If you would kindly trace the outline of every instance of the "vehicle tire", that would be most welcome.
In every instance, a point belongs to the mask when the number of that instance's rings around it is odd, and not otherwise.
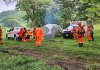
[[[6,33],[6,39],[10,40],[8,39],[10,39]]]
[[[71,38],[73,38],[73,34],[71,32],[70,37]]]
[[[66,38],[66,34],[64,32],[62,35],[64,39]]]
[[[14,36],[14,40],[17,40],[17,38],[15,34]]]

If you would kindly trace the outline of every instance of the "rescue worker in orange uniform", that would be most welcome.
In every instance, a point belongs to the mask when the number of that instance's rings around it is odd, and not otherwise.
[[[86,31],[86,36],[88,41],[90,42],[92,39],[91,32],[92,30],[90,25],[89,25]]]
[[[29,42],[30,37],[30,33],[29,30],[26,30],[25,33],[25,41],[28,42]]]
[[[23,42],[25,41],[25,35],[24,37],[25,29],[26,28],[21,28],[19,34],[20,37]]]
[[[77,24],[79,25],[78,32],[78,39],[79,47],[82,47],[84,42],[84,35],[85,31],[83,25],[82,27],[81,23]]]
[[[41,29],[41,25],[40,24],[36,30],[36,46],[40,47],[43,39],[44,33],[42,27]]]
[[[0,25],[0,44],[2,44],[2,29]]]
[[[33,32],[33,38],[37,39],[36,38],[36,27],[34,27]]]
[[[77,38],[77,30],[74,26],[72,30],[73,38],[75,41]]]

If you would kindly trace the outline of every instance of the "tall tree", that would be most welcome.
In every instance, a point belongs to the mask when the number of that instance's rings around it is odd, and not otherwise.
[[[49,4],[52,0],[18,0],[20,1],[17,0],[18,1],[17,6],[16,4],[17,10],[25,11],[27,16],[28,16],[28,17],[32,22],[34,27],[35,23],[35,22],[39,21],[41,21],[37,23],[43,23],[43,19],[45,14],[45,6]],[[3,0],[8,3],[16,1],[16,0],[11,1],[12,0],[6,1],[8,0]]]

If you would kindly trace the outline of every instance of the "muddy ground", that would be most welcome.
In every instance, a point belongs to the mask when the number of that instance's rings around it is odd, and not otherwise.
[[[40,59],[44,61],[50,66],[58,65],[59,66],[65,69],[66,70],[88,70],[86,66],[87,66],[87,63],[85,61],[76,59],[70,59],[69,57],[69,60],[67,56],[64,58],[67,58],[67,60],[55,59],[54,59],[50,57],[49,56],[51,55],[47,56],[49,54],[46,55],[42,53],[44,52],[34,50],[34,51],[31,49],[27,49],[16,47],[12,48],[7,49],[11,51],[12,50],[18,52],[16,54],[14,53],[10,53],[10,55],[24,55],[38,59]],[[9,51],[7,51],[1,50],[0,52],[7,53],[9,53]],[[100,70],[100,68],[99,68],[95,70]],[[53,50],[59,52],[60,53],[58,50]]]

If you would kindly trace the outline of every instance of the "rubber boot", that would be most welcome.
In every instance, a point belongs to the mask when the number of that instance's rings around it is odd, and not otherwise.
[[[81,42],[80,44],[80,48],[82,46]]]
[[[79,43],[79,47],[81,47],[81,43]]]
[[[83,43],[81,43],[82,48],[83,47]]]

